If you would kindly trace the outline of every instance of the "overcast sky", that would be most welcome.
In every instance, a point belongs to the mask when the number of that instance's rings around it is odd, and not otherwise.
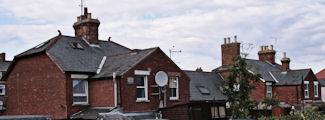
[[[99,29],[99,39],[106,40],[111,35],[111,40],[133,49],[141,49],[159,46],[169,57],[169,50],[182,51],[173,53],[172,58],[182,69],[191,70],[201,67],[205,71],[209,71],[221,65],[221,46],[224,37],[232,37],[236,34],[242,46],[242,52],[249,53],[248,58],[254,59],[258,59],[257,53],[260,45],[268,45],[273,44],[276,51],[276,62],[281,64],[280,60],[283,52],[287,52],[287,56],[291,59],[290,68],[295,69],[311,68],[316,73],[325,67],[325,2],[321,0],[207,0],[96,0],[87,0],[85,3],[94,18],[98,18],[101,23]],[[9,59],[18,54],[40,43],[58,35],[58,29],[65,35],[75,36],[72,26],[80,12],[80,0],[0,0],[0,52],[6,52]]]

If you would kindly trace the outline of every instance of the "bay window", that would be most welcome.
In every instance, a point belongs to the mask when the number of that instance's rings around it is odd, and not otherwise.
[[[308,84],[309,86],[309,81],[304,81],[304,92],[305,98],[309,98],[309,91],[308,88],[309,90]]]
[[[314,82],[314,97],[318,97],[319,96],[318,93],[318,82]]]

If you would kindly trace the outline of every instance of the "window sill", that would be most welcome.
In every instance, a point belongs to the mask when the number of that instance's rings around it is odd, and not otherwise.
[[[142,102],[148,102],[149,104],[150,100],[136,100],[137,103]]]
[[[72,106],[89,106],[91,104],[87,103],[73,103]]]
[[[179,98],[169,98],[170,101],[179,101]]]

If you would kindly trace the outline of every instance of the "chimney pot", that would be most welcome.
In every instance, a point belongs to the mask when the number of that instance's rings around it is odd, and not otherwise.
[[[88,13],[87,16],[88,19],[91,19],[91,13]]]
[[[227,41],[226,43],[227,38],[224,38],[224,44],[227,44]]]
[[[270,45],[271,50],[273,51],[273,45]]]
[[[228,37],[228,43],[230,43],[230,37]]]
[[[263,46],[260,46],[260,51],[263,51]]]
[[[237,36],[235,34],[234,39],[235,43],[237,43]]]
[[[87,15],[88,14],[88,10],[86,6],[84,9],[84,15]]]
[[[81,17],[79,15],[77,18],[77,22],[80,22],[81,21]]]

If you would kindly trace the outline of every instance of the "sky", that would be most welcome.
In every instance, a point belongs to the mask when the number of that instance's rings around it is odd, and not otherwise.
[[[92,18],[98,18],[101,23],[99,27],[99,38],[106,41],[110,35],[111,40],[133,49],[142,49],[154,47],[159,47],[170,57],[170,50],[179,52],[172,52],[171,57],[180,68],[186,70],[194,70],[200,66],[205,71],[209,71],[221,65],[221,44],[223,44],[223,38],[229,37],[233,40],[233,36],[237,35],[238,40],[241,44],[241,52],[248,53],[247,58],[258,59],[257,53],[262,45],[273,45],[276,52],[276,62],[281,64],[280,60],[283,56],[283,52],[287,52],[287,56],[291,59],[290,66],[291,69],[300,69],[311,68],[316,73],[325,68],[325,0],[205,0],[118,0],[114,1],[110,0],[84,0],[84,6],[88,7],[88,11],[92,13]],[[0,53],[5,52],[10,61],[16,55],[53,37],[58,35],[57,29],[61,31],[63,35],[74,36],[73,24],[81,13],[80,8],[80,0],[0,0]]]

